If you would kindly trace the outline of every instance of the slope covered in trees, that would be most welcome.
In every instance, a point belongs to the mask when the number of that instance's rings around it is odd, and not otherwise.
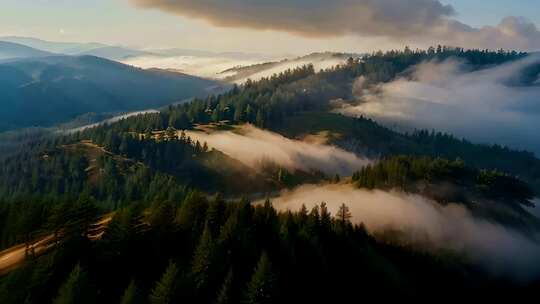
[[[132,118],[121,122],[123,130],[137,132],[144,132],[148,129],[153,130],[163,130],[170,126],[179,129],[190,129],[196,124],[226,121],[233,124],[248,123],[278,132],[289,137],[301,137],[322,132],[330,132],[329,142],[356,153],[375,157],[404,154],[422,155],[452,159],[459,158],[481,169],[495,169],[517,175],[533,184],[535,189],[540,189],[540,161],[531,152],[517,151],[495,145],[478,145],[451,135],[431,131],[419,130],[411,134],[402,134],[388,129],[367,118],[350,118],[326,112],[331,108],[330,100],[351,98],[353,81],[361,75],[372,83],[389,81],[416,64],[428,60],[442,60],[453,57],[460,58],[469,62],[472,68],[480,69],[522,58],[527,54],[513,52],[466,50],[441,47],[422,51],[393,51],[385,53],[377,53],[357,59],[352,58],[344,65],[318,72],[309,65],[266,78],[257,82],[247,81],[242,87],[235,87],[227,93],[202,99],[195,99],[193,102],[169,108],[161,113]]]
[[[219,197],[207,199],[192,192],[179,204],[155,203],[144,213],[132,207],[119,210],[102,239],[94,242],[76,235],[64,240],[58,249],[36,259],[4,278],[0,287],[1,303],[49,303],[53,298],[56,303],[71,303],[93,299],[100,303],[163,303],[246,303],[339,302],[359,298],[397,299],[410,298],[427,299],[447,293],[450,285],[452,298],[469,297],[496,298],[511,293],[515,299],[524,298],[533,292],[533,285],[514,294],[515,286],[508,282],[489,279],[488,275],[456,256],[441,254],[436,257],[418,250],[389,244],[371,237],[362,226],[354,226],[344,217],[332,217],[323,203],[312,210],[303,209],[294,213],[277,213],[269,203],[254,207],[246,201],[224,203]]]
[[[23,265],[0,279],[0,303],[67,303],[91,301],[102,303],[242,303],[343,302],[352,298],[431,298],[445,294],[474,297],[530,296],[540,282],[534,279],[520,285],[503,277],[494,277],[462,255],[410,247],[381,236],[374,237],[361,225],[352,225],[346,201],[333,217],[324,203],[312,208],[278,213],[269,201],[255,205],[242,196],[264,195],[305,183],[329,182],[329,177],[303,172],[289,172],[294,178],[283,180],[283,168],[273,166],[257,171],[201,142],[194,142],[182,132],[211,122],[221,126],[249,123],[291,138],[302,138],[307,135],[322,135],[327,142],[361,155],[370,155],[376,162],[351,176],[357,186],[369,189],[392,189],[424,195],[445,204],[457,201],[467,206],[474,216],[526,231],[534,230],[536,223],[523,207],[529,205],[540,180],[540,161],[531,154],[496,146],[478,145],[441,133],[422,131],[406,134],[394,132],[367,118],[350,118],[327,112],[331,109],[330,100],[351,98],[353,80],[362,75],[374,83],[390,80],[420,61],[458,56],[467,60],[477,69],[521,58],[525,54],[440,48],[423,51],[376,53],[321,72],[307,66],[235,87],[227,93],[169,107],[158,113],[148,113],[75,133],[25,140],[24,151],[0,158],[0,248],[28,242],[39,236],[54,235],[55,242],[41,254],[30,254]],[[113,211],[113,219],[101,237],[90,237],[90,231],[100,215]],[[333,182],[348,181],[337,177]]]

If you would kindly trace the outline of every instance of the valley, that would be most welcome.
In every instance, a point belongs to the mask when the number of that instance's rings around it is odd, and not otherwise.
[[[47,303],[70,297],[75,289],[90,303],[112,303],[129,298],[152,303],[222,303],[344,302],[355,295],[360,285],[366,298],[376,297],[387,300],[432,298],[447,292],[450,285],[455,297],[494,298],[517,294],[517,298],[532,296],[540,282],[540,219],[531,212],[540,191],[540,159],[532,152],[517,150],[495,142],[486,143],[434,129],[403,130],[369,112],[344,113],[344,106],[356,107],[379,93],[379,89],[404,81],[408,86],[419,81],[419,65],[461,60],[480,76],[527,60],[528,53],[442,48],[380,52],[367,55],[325,53],[230,68],[218,79],[202,78],[165,70],[143,69],[90,55],[60,55],[8,60],[0,63],[2,97],[6,96],[3,116],[4,130],[22,129],[3,134],[5,151],[0,157],[0,297],[1,303]],[[535,63],[514,71],[514,79],[534,92],[538,68]],[[272,302],[260,302],[259,291]],[[321,295],[309,293],[315,288],[325,290]],[[137,53],[125,60],[141,59]],[[56,43],[48,51],[60,50]]]

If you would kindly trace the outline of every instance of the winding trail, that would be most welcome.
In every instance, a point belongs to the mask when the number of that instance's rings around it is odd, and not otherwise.
[[[27,247],[26,244],[19,244],[0,252],[0,276],[8,273],[24,263],[28,255],[33,255],[37,256],[43,253],[54,245],[54,235],[50,234],[36,239]],[[100,239],[109,223],[112,221],[112,214],[107,214],[101,218],[98,222],[92,224],[87,236],[92,242]]]

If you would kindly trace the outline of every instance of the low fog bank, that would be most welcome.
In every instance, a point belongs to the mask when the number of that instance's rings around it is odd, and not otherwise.
[[[252,59],[242,59],[223,57],[207,57],[185,56],[173,56],[169,57],[157,56],[144,56],[140,57],[136,57],[123,61],[123,63],[146,69],[151,68],[167,69],[174,70],[191,75],[208,78],[221,79],[229,75],[219,73],[222,71],[236,67],[257,64],[265,61]]]
[[[482,265],[495,276],[508,276],[520,280],[527,280],[540,275],[540,245],[518,232],[481,219],[475,218],[462,206],[455,204],[444,206],[421,196],[394,192],[372,191],[357,189],[350,185],[305,185],[291,191],[286,191],[272,201],[276,209],[283,211],[287,210],[298,211],[304,203],[308,209],[325,201],[331,214],[336,214],[341,204],[345,203],[351,210],[353,223],[358,224],[363,223],[371,233],[382,232],[387,229],[402,231],[406,240],[415,243],[427,243],[435,249],[448,249],[463,253],[473,262]]]
[[[207,143],[209,147],[217,149],[251,167],[257,168],[264,161],[269,160],[288,169],[307,171],[318,170],[331,175],[338,174],[346,176],[368,164],[369,160],[357,157],[356,155],[333,146],[308,143],[301,141],[289,139],[278,134],[262,130],[250,125],[243,125],[237,132],[225,131],[217,131],[210,134],[192,131],[186,132],[192,139]]]
[[[538,131],[540,127],[540,85],[534,83],[530,84],[516,85],[516,81],[524,69],[540,64],[540,55],[532,55],[519,61],[477,71],[471,71],[467,65],[461,61],[449,60],[442,62],[426,62],[416,66],[410,78],[399,78],[394,81],[374,87],[366,87],[361,79],[357,80],[353,89],[359,100],[360,104],[355,106],[347,105],[335,111],[353,116],[367,115],[387,124],[401,127],[407,130],[417,128],[440,130],[481,143],[495,143],[515,148],[528,150],[540,155],[540,140],[538,140]]]
[[[261,71],[235,81],[237,83],[243,83],[249,79],[256,81],[261,79],[270,77],[275,74],[278,74],[290,69],[291,70],[307,65],[313,65],[315,71],[325,70],[342,64],[346,61],[340,58],[320,58],[322,59],[307,60],[309,59],[291,60],[282,62],[271,68],[262,70]],[[225,76],[235,76],[230,74],[229,74]]]
[[[337,57],[334,57],[330,54],[325,54],[318,56],[308,56],[290,60],[273,61],[283,59],[270,57],[266,58],[259,58],[247,57],[242,59],[237,57],[215,56],[142,56],[130,58],[122,62],[126,64],[146,69],[154,68],[174,70],[180,72],[196,76],[221,80],[233,81],[239,84],[243,83],[249,79],[257,81],[263,78],[278,74],[290,69],[294,69],[306,65],[312,64],[316,71],[327,69],[344,63],[345,59]],[[268,62],[273,62],[273,65],[265,66],[255,67],[245,75],[241,67],[249,67]]]

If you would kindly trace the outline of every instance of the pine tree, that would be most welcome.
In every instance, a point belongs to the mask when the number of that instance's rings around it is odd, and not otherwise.
[[[209,227],[213,235],[217,235],[222,224],[223,219],[226,206],[225,205],[222,195],[218,194],[215,199],[210,202],[208,208],[206,212],[206,217],[205,222]]]
[[[195,251],[192,264],[192,273],[195,286],[197,290],[201,290],[205,288],[208,284],[209,279],[211,276],[211,268],[213,259],[214,249],[214,244],[208,224],[206,224],[198,245]]]
[[[239,104],[238,106],[237,104],[234,114],[234,118],[233,118],[235,122],[243,122],[245,116],[244,109],[243,105]]]
[[[255,120],[256,125],[260,128],[264,128],[265,126],[265,119],[263,111],[260,109],[258,109],[256,116],[256,122]]]
[[[59,290],[58,296],[54,300],[54,304],[87,304],[95,303],[95,295],[89,282],[86,272],[81,268],[80,264],[77,264],[70,274],[66,282],[63,283]]]
[[[155,288],[153,289],[149,298],[151,304],[166,304],[175,303],[175,295],[177,287],[178,275],[178,269],[176,264],[171,260],[165,272],[160,280],[156,284]]]
[[[329,211],[328,212],[327,204],[324,202],[323,201],[320,205],[320,211],[321,227],[324,229],[330,229],[332,220],[332,217]]]
[[[340,223],[344,226],[349,223],[351,218],[352,218],[352,215],[347,205],[343,204],[339,207],[338,213],[337,211],[336,217]]]
[[[233,277],[233,272],[232,267],[228,272],[222,285],[216,300],[215,303],[218,304],[222,304],[233,303],[232,301]]]
[[[132,280],[127,288],[124,293],[120,302],[120,304],[139,304],[143,303],[142,298],[134,280]]]
[[[245,294],[244,303],[249,304],[255,304],[274,303],[277,289],[277,282],[275,274],[273,272],[271,263],[267,254],[263,252],[258,263],[254,273],[249,283]]]

